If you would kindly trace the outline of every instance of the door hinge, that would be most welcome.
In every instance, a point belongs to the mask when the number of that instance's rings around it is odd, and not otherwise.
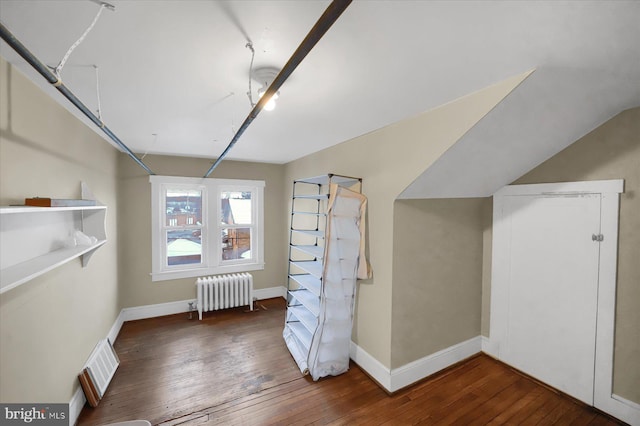
[[[592,241],[596,241],[601,242],[604,240],[604,236],[601,234],[592,234]]]

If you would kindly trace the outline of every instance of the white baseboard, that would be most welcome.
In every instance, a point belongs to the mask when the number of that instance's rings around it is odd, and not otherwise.
[[[350,347],[350,358],[372,378],[381,386],[386,390],[390,392],[391,386],[391,377],[390,370],[367,352],[352,341]]]
[[[195,302],[195,299],[190,299],[188,300],[178,301],[158,304],[138,306],[136,307],[123,308],[116,319],[107,336],[110,342],[114,343],[124,322],[142,319],[152,318],[162,316],[188,312],[189,308],[189,302]]]
[[[74,426],[86,402],[86,399],[82,389],[79,385],[69,404],[69,425]]]
[[[481,337],[478,336],[457,344],[395,369],[391,369],[391,393],[410,385],[450,366],[480,352],[481,352]]]
[[[278,286],[262,289],[254,289],[253,293],[254,297],[260,300],[281,297],[286,299],[287,290],[285,286]]]
[[[108,333],[107,337],[111,343],[115,342],[124,322],[150,318],[181,313],[185,313],[189,311],[189,302],[195,302],[195,298],[186,300],[165,303],[126,308],[122,309]],[[70,425],[73,426],[86,402],[82,389],[79,385],[69,404],[70,410]],[[253,290],[254,298],[260,300],[278,297],[286,298],[286,287],[282,286],[270,287],[272,288],[259,289]]]
[[[123,322],[156,317],[181,313],[185,313],[189,311],[189,303],[191,302],[195,303],[195,298],[186,300],[150,305],[126,308],[122,309],[121,315]]]
[[[481,346],[482,344],[482,352],[489,355],[490,356],[497,359],[499,356],[499,346],[496,342],[491,340],[490,338],[485,336],[481,336],[482,341]]]
[[[637,403],[626,399],[622,397],[615,394],[612,394],[612,398],[618,400],[618,401],[627,405],[638,411],[640,414],[640,404]]]
[[[385,389],[389,392],[394,392],[425,378],[441,370],[467,358],[481,351],[481,338],[478,336],[450,347],[395,369],[390,370],[353,342],[351,342],[350,355],[352,360]]]
[[[487,351],[485,349],[489,347],[490,343],[490,341],[489,337],[482,335],[480,337],[481,339],[482,351],[485,352]]]
[[[121,310],[120,314],[114,323],[108,335],[109,340],[114,343],[124,322],[142,319],[152,318],[162,316],[189,312],[189,302],[195,302],[195,299],[184,300],[157,304],[125,308]],[[286,288],[283,286],[278,286],[274,287],[261,289],[255,289],[253,293],[255,298],[260,300],[278,297],[286,297]]]
[[[612,394],[610,399],[606,403],[606,407],[598,407],[598,408],[619,419],[633,426],[640,426],[640,404],[626,399],[615,394]]]
[[[107,339],[113,344],[115,341],[117,337],[124,322],[122,309],[121,311],[116,319],[109,332],[107,336]]]

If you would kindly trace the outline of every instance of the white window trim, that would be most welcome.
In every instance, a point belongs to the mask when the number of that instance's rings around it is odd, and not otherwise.
[[[243,272],[264,269],[264,181],[250,180],[199,178],[151,175],[150,180],[151,185],[152,231],[152,281],[160,281],[219,274]],[[203,205],[202,232],[203,244],[202,263],[197,265],[166,266],[166,244],[163,238],[164,220],[166,212],[163,202],[164,189],[168,186],[178,186],[201,187],[203,191]],[[252,192],[252,207],[255,224],[249,225],[256,231],[252,233],[251,249],[252,259],[232,261],[221,261],[221,245],[217,243],[220,239],[221,219],[221,212],[220,193],[227,190]]]
[[[157,210],[158,215],[157,222],[154,233],[158,244],[153,246],[159,251],[158,261],[159,259],[158,268],[153,270],[163,274],[178,273],[182,273],[186,270],[201,270],[203,266],[209,264],[210,253],[204,250],[210,243],[209,235],[203,232],[201,236],[203,249],[202,254],[202,260],[200,264],[175,265],[173,266],[166,265],[164,261],[167,257],[167,248],[165,232],[169,226],[164,225],[164,221],[166,213],[166,201],[165,197],[167,189],[172,188],[178,189],[182,188],[187,189],[196,189],[202,192],[202,206],[203,212],[201,229],[205,231],[211,222],[208,216],[209,208],[209,191],[206,186],[198,183],[189,183],[177,182],[172,179],[171,181],[166,181],[159,184],[156,191],[158,199]]]

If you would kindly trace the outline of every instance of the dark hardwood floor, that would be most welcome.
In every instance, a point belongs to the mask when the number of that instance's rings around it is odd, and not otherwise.
[[[434,424],[483,425],[487,424],[548,425],[616,425],[621,423],[540,384],[485,355],[476,356],[406,389],[389,396],[353,363],[348,373],[314,382],[307,376],[302,376],[286,348],[281,335],[284,321],[284,301],[278,298],[259,302],[263,307],[252,313],[237,309],[207,313],[203,321],[190,320],[183,314],[125,323],[114,346],[122,363],[98,408],[84,407],[78,421],[79,425],[97,425],[133,419],[145,419],[156,425],[270,425],[383,425]]]

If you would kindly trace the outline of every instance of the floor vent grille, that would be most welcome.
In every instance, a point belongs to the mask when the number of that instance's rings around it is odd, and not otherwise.
[[[88,359],[82,371],[79,375],[79,379],[87,400],[92,407],[96,407],[104,395],[110,382],[115,374],[120,362],[116,353],[108,339],[105,339],[98,342]]]

